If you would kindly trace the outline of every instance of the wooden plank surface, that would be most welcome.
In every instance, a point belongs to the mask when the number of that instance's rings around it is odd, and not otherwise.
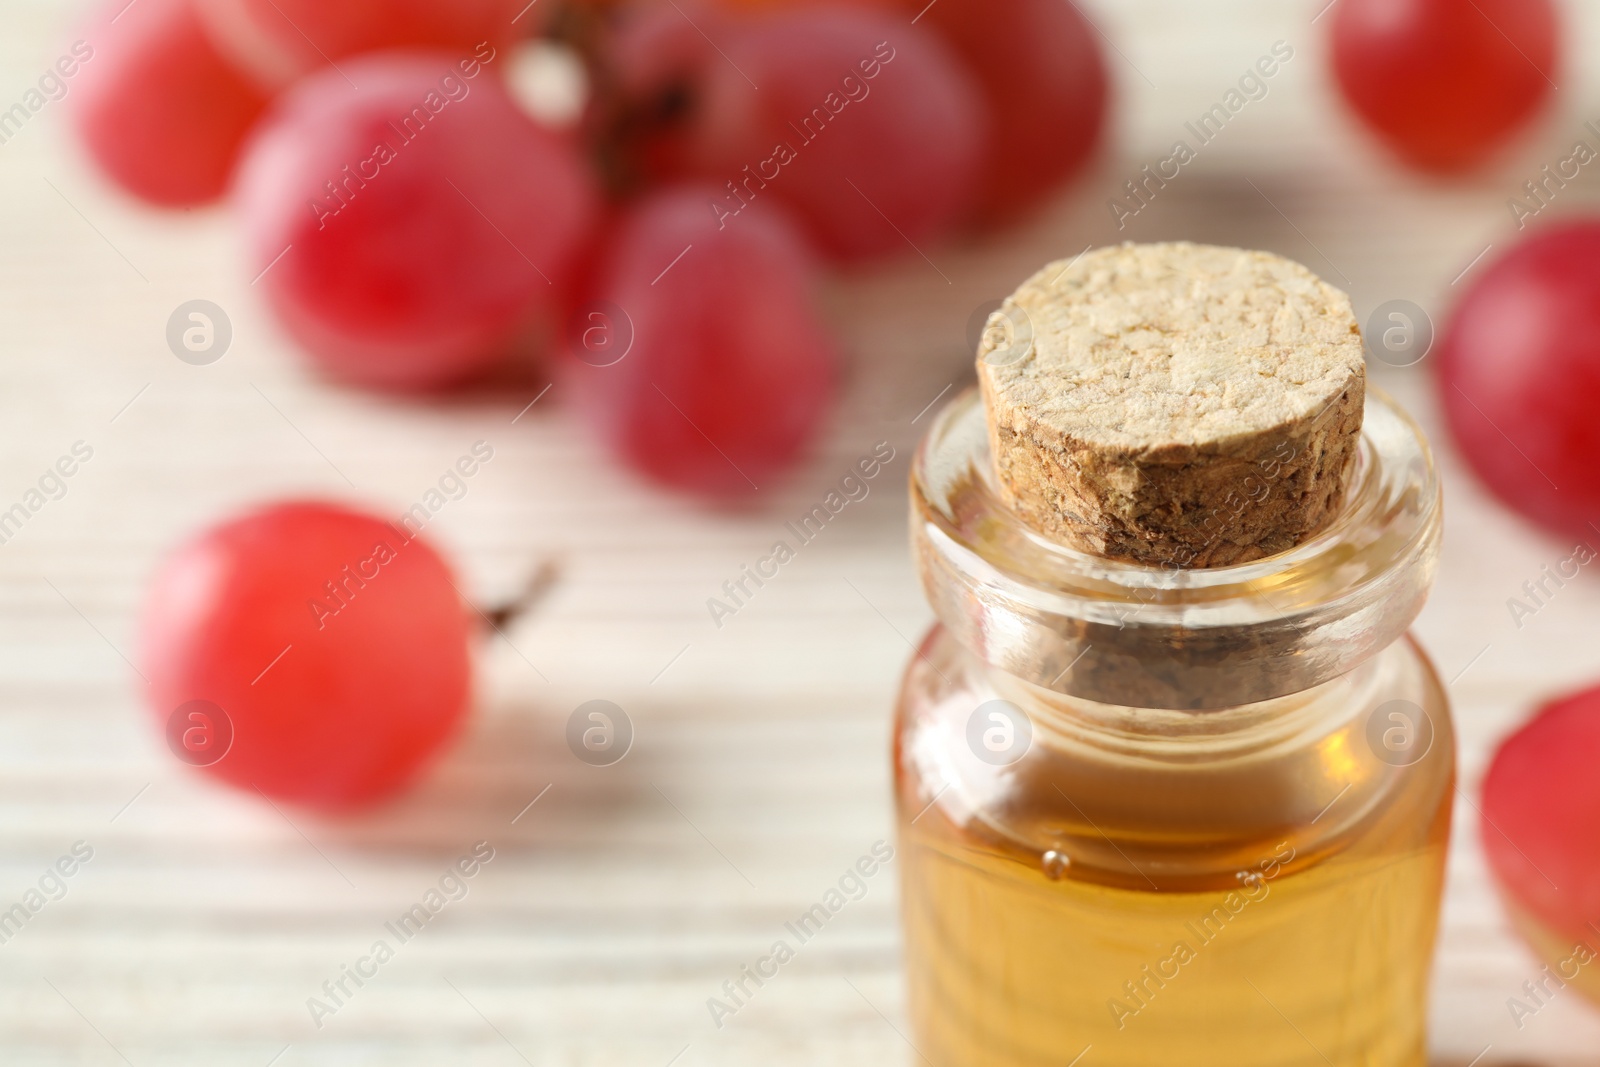
[[[9,1065],[537,1065],[882,1064],[916,1060],[904,1039],[892,869],[719,1030],[705,1003],[878,839],[890,837],[887,716],[909,646],[930,622],[905,552],[902,478],[929,402],[968,381],[968,319],[1047,259],[1111,240],[1181,237],[1279,250],[1351,290],[1360,313],[1400,296],[1442,315],[1473,257],[1515,237],[1505,200],[1544,163],[1559,159],[1600,104],[1586,69],[1563,71],[1556,113],[1494,173],[1441,189],[1392,170],[1354,133],[1327,93],[1314,2],[1139,0],[1088,8],[1115,46],[1119,134],[1098,170],[1043,218],[1017,232],[838,280],[828,298],[851,353],[849,395],[815,461],[750,515],[716,516],[641,486],[605,460],[554,390],[520,418],[542,381],[428,403],[384,402],[309,377],[255,299],[224,214],[153,215],[106,190],[80,160],[55,102],[0,148],[0,506],[9,506],[80,439],[94,457],[0,552],[0,909],[15,901],[78,840],[94,855],[26,929],[0,946],[0,1060]],[[479,707],[468,735],[412,796],[356,822],[327,822],[214,788],[173,763],[145,716],[135,660],[140,589],[163,549],[193,527],[265,496],[310,492],[358,500],[398,516],[478,439],[496,456],[429,528],[484,600],[513,589],[538,559],[558,559],[562,580],[537,616],[483,650]],[[1504,604],[1539,567],[1569,554],[1490,504],[1444,447],[1449,529],[1441,577],[1418,628],[1451,685],[1460,724],[1464,795],[1474,797],[1490,745],[1540,698],[1600,676],[1600,585],[1576,581],[1519,629]],[[1504,1003],[1540,966],[1505,929],[1476,845],[1474,812],[1459,808],[1435,994],[1434,1045],[1438,1064],[1600,1063],[1600,1014],[1569,990],[1518,1029]],[[704,602],[880,439],[898,450],[886,475],[736,616],[715,627]],[[1279,39],[1296,53],[1256,100],[1121,232],[1104,202]],[[306,1005],[480,839],[496,850],[468,889],[318,1028]],[[70,42],[76,4],[0,2],[0,102],[18,98]],[[637,729],[633,751],[608,769],[579,764],[562,741],[568,713],[594,697],[621,704]],[[167,315],[194,297],[222,304],[236,329],[232,350],[208,368],[180,364],[163,342]],[[1373,375],[1435,428],[1427,364]],[[1600,45],[1594,14],[1574,9],[1571,56]],[[1550,211],[1593,205],[1597,184],[1587,172]]]

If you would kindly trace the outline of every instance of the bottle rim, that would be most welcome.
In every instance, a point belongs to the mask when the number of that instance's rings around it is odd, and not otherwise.
[[[1135,707],[1210,710],[1280,697],[1314,687],[1349,671],[1403,634],[1421,610],[1435,571],[1442,524],[1440,488],[1431,453],[1420,428],[1386,393],[1368,386],[1363,426],[1342,506],[1324,530],[1282,553],[1244,563],[1191,569],[1106,559],[1050,538],[1033,528],[1005,503],[993,474],[986,413],[976,389],[966,391],[942,409],[915,455],[911,476],[912,543],[926,594],[943,626],[979,658],[1034,685],[1079,698]],[[1250,507],[1242,497],[1218,502],[1218,509]],[[1275,479],[1263,477],[1266,493]]]

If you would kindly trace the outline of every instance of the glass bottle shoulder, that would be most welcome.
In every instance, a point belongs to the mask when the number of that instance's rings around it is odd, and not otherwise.
[[[902,817],[958,849],[970,849],[1103,884],[1169,890],[1215,888],[1273,861],[1296,868],[1351,849],[1380,851],[1421,846],[1436,836],[1435,814],[1445,809],[1454,778],[1454,736],[1444,692],[1426,656],[1407,635],[1350,672],[1305,692],[1204,713],[1107,705],[1046,690],[986,665],[936,625],[907,670],[895,731],[896,780]]]

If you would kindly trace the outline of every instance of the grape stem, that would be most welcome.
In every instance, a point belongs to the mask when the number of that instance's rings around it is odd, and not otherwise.
[[[547,559],[537,567],[520,592],[510,599],[498,605],[481,611],[483,618],[492,629],[499,631],[525,616],[544,599],[561,578],[560,568],[555,560]]]

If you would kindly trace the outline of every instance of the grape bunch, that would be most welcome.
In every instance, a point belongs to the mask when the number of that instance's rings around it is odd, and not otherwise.
[[[1081,170],[1098,144],[1107,101],[1106,74],[1092,28],[1061,0],[943,0],[926,11],[895,0],[824,5],[523,0],[113,0],[84,33],[95,60],[83,66],[74,119],[89,157],[122,189],[156,206],[183,209],[227,198],[243,231],[246,269],[280,327],[327,377],[364,389],[417,393],[449,388],[533,350],[608,451],[652,482],[714,501],[747,500],[797,466],[831,409],[840,378],[840,349],[814,298],[822,268],[917,253],[949,235],[1018,220]],[[157,574],[145,605],[141,658],[151,709],[176,756],[220,780],[273,799],[333,812],[374,803],[402,789],[458,729],[468,709],[474,622],[442,557],[405,528],[338,504],[290,499],[215,524],[178,547]],[[571,123],[556,123],[518,93],[515,68],[533,39],[574,59],[586,78],[585,104]]]
[[[245,233],[248,267],[280,327],[326,376],[361,387],[415,392],[449,387],[534,350],[615,456],[650,480],[706,498],[747,497],[797,464],[829,413],[838,379],[839,350],[814,300],[821,267],[916,254],[951,233],[1015,221],[1082,170],[1100,140],[1108,85],[1097,36],[1072,5],[1055,0],[943,0],[927,9],[898,0],[828,4],[482,0],[113,0],[85,33],[98,59],[85,67],[76,120],[89,156],[127,192],[164,207],[191,207],[227,196]],[[581,116],[564,126],[536,116],[510,84],[520,53],[535,38],[577,60],[587,85]]]

